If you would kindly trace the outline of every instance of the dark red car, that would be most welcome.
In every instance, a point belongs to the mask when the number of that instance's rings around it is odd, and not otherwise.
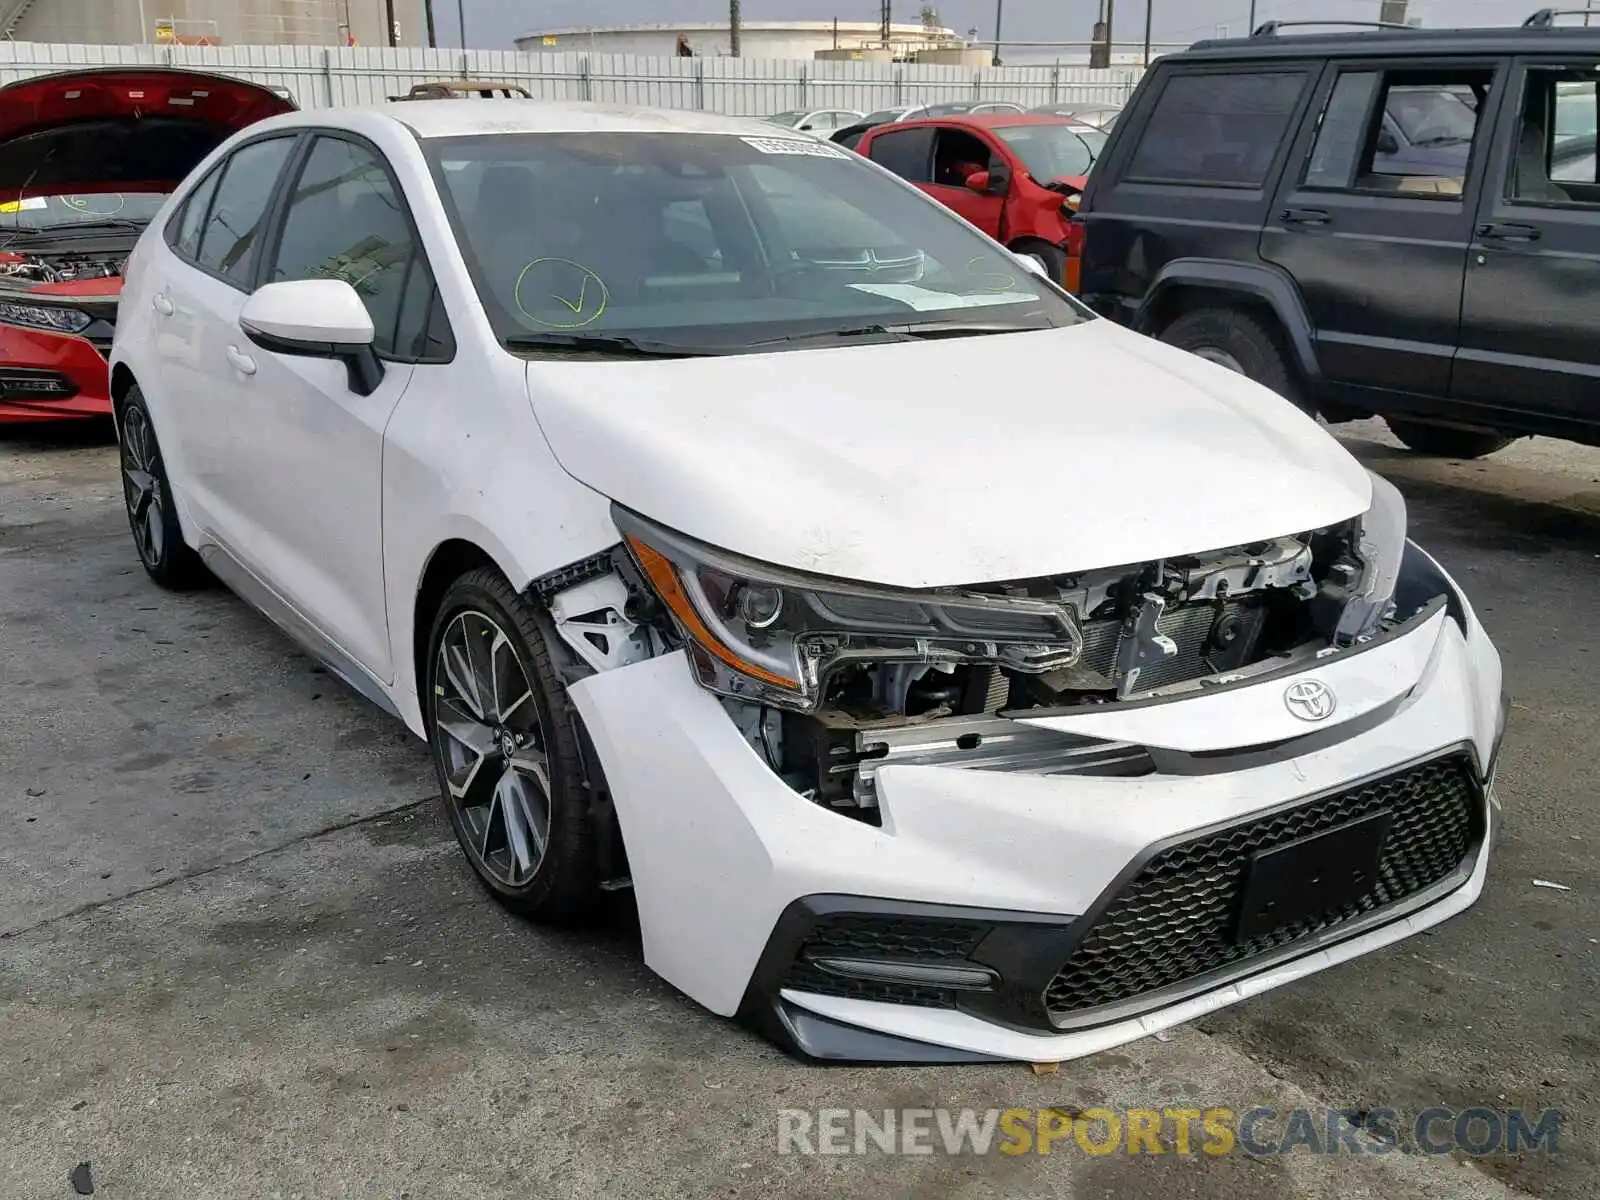
[[[46,75],[0,87],[0,390],[0,422],[109,415],[107,355],[111,345],[125,258],[173,189],[221,140],[259,119],[295,109],[293,101],[278,91],[236,79],[176,69],[117,67]]]
[[[1011,249],[1039,261],[1051,278],[1072,290],[1078,281],[1070,277],[1078,262],[1081,227],[1072,221],[1088,172],[1107,140],[1107,134],[1070,118],[1053,115],[997,113],[955,116],[882,125],[868,130],[854,148],[862,154],[914,184]]]

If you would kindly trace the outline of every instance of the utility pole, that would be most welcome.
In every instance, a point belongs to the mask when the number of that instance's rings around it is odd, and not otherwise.
[[[1151,38],[1154,0],[1146,0],[1146,18],[1144,30],[1144,39],[1141,66],[1148,68],[1150,60]]]
[[[730,55],[734,57],[741,57],[741,9],[740,0],[730,0],[729,9]]]
[[[385,5],[387,22],[387,44],[392,48],[398,44],[397,34],[397,22],[395,10],[395,0],[387,0]]]
[[[464,11],[464,0],[457,0],[459,29],[460,33],[460,47],[462,51],[465,51],[467,44]]]
[[[1249,16],[1247,26],[1247,35],[1253,35],[1256,28],[1257,6],[1256,0],[1251,0],[1249,11]]]
[[[995,19],[995,43],[992,58],[992,65],[996,67],[1001,66],[1001,44],[1003,9],[1003,0],[996,0]]]
[[[437,47],[437,36],[433,4],[433,0],[423,0],[427,46],[432,49]]]

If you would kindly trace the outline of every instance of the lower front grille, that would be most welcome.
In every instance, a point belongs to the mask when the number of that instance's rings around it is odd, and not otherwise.
[[[31,368],[9,368],[0,368],[0,399],[39,400],[64,400],[77,396],[79,389],[72,380],[58,372]]]
[[[1112,896],[1045,991],[1045,1009],[1057,1024],[1095,1009],[1127,1002],[1250,960],[1411,897],[1460,871],[1484,834],[1484,800],[1469,758],[1455,753],[1345,791],[1270,814],[1160,850]],[[1237,941],[1232,936],[1252,855],[1384,810],[1393,815],[1372,886],[1353,903],[1283,925],[1259,936]]]
[[[809,932],[783,982],[783,986],[807,992],[928,1007],[953,1007],[951,993],[925,984],[852,978],[830,972],[817,964],[817,959],[853,959],[924,964],[963,964],[992,926],[986,922],[864,913],[839,913],[820,918]]]

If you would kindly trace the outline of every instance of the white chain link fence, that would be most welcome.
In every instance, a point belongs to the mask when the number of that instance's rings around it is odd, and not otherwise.
[[[288,89],[302,108],[369,105],[406,92],[413,84],[450,77],[494,78],[518,82],[537,98],[628,103],[759,116],[790,109],[840,107],[866,111],[897,105],[960,100],[1010,100],[1028,107],[1056,102],[1121,103],[1127,99],[1142,72],[1137,66],[1095,70],[1084,66],[1057,65],[980,68],[918,64],[718,58],[674,58],[616,54],[494,52],[365,47],[88,45],[0,41],[0,83],[77,67],[119,65],[169,65],[216,72]]]

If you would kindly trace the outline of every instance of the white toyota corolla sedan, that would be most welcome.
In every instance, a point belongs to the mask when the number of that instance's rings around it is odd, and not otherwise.
[[[432,746],[443,801],[470,866],[500,901],[541,921],[583,917],[606,889],[633,887],[648,965],[690,997],[814,1058],[859,1061],[1063,1060],[1133,1039],[1384,946],[1468,908],[1481,891],[1497,808],[1491,787],[1504,715],[1499,658],[1457,584],[1407,536],[1403,500],[1295,407],[1250,381],[1096,317],[974,228],[872,163],[803,135],[716,116],[506,100],[432,102],[273,117],[226,141],[183,184],[131,257],[112,362],[128,511],[138,555],[155,581],[176,588],[216,575]]]

